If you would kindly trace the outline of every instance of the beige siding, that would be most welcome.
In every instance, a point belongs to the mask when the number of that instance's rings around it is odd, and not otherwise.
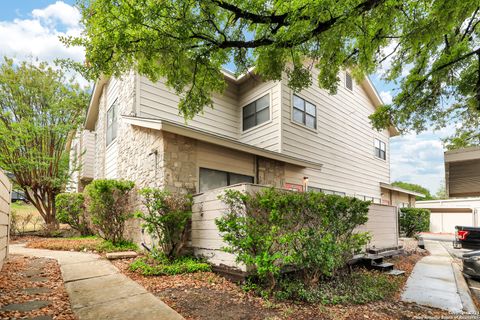
[[[115,140],[106,148],[105,161],[105,177],[108,179],[116,179],[117,177],[117,171],[118,149],[118,145],[116,140]]]
[[[81,154],[82,163],[81,164],[81,178],[91,179],[94,175],[95,150],[95,133],[85,129],[82,133]]]
[[[187,122],[188,126],[205,131],[214,133],[234,139],[238,139],[239,131],[239,115],[237,103],[237,88],[234,84],[230,84],[222,95],[213,96],[214,108],[205,108],[203,114],[198,115],[193,119]],[[153,83],[143,76],[140,79],[140,104],[139,117],[158,118],[179,123],[183,125],[185,121],[183,117],[179,115],[178,103],[180,99],[173,90],[167,88],[165,84],[161,82]]]
[[[254,78],[247,81],[240,86],[239,109],[239,119],[242,119],[242,111],[243,107],[265,95],[268,94],[270,98],[270,120],[243,132],[243,123],[240,127],[241,133],[238,141],[273,151],[280,152],[280,136],[279,132],[280,124],[280,111],[281,89],[281,82],[275,82],[271,81],[267,82],[261,82],[258,78]]]
[[[226,148],[211,144],[198,141],[197,144],[197,160],[198,168],[206,168],[219,170],[236,173],[255,177],[255,157],[249,154],[231,149]]]
[[[316,105],[317,111],[317,130],[311,130],[292,121],[292,91],[287,85],[286,81],[283,82],[282,99],[282,153],[323,164],[321,171],[291,167],[287,168],[287,174],[290,178],[292,183],[297,183],[305,176],[309,177],[310,186],[345,192],[349,195],[365,195],[380,198],[381,193],[379,182],[389,182],[390,177],[389,168],[389,134],[387,130],[378,132],[371,128],[368,116],[374,112],[375,108],[367,94],[361,85],[355,83],[353,92],[346,89],[343,84],[344,74],[340,75],[341,81],[337,94],[331,95],[318,87],[317,80],[318,72],[314,69],[313,74],[314,84],[297,95]],[[374,138],[378,138],[387,144],[387,157],[386,161],[374,157]]]
[[[8,252],[9,233],[10,219],[10,209],[11,189],[11,185],[9,180],[4,173],[0,171],[0,271]]]
[[[376,247],[378,248],[393,247],[398,246],[398,241],[397,208],[393,206],[389,206],[376,204],[371,204],[368,215],[368,222],[356,230],[364,232],[368,232],[371,234],[372,238],[368,246],[372,248]]]
[[[223,192],[226,188],[222,188],[205,192],[194,197],[192,220],[191,245],[194,250],[195,255],[205,257],[211,263],[218,266],[224,266],[233,268],[237,268],[245,272],[247,268],[243,265],[238,265],[235,260],[235,255],[223,252],[221,248],[226,246],[221,236],[215,223],[215,219],[220,217],[225,213],[226,207],[224,203],[217,196]],[[247,188],[247,185],[238,185],[230,188],[244,192]]]
[[[449,163],[448,171],[449,179],[449,197],[467,197],[476,196],[480,195],[480,160],[471,160],[469,161],[457,162],[453,162]]]

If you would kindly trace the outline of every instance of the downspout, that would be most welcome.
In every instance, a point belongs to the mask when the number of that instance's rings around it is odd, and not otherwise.
[[[256,184],[260,184],[259,179],[259,159],[258,155],[255,155],[255,182]]]

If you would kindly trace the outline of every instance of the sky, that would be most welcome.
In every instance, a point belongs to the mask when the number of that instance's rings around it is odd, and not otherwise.
[[[78,35],[81,31],[81,27],[79,23],[80,13],[74,6],[75,0],[54,1],[50,0],[16,0],[14,1],[0,1],[0,56],[8,56],[18,60],[37,58],[51,62],[57,58],[71,58],[77,61],[83,61],[84,52],[82,48],[65,48],[58,38],[60,36]],[[451,127],[436,132],[432,130],[419,134],[409,134],[391,138],[390,143],[391,182],[398,180],[418,184],[427,187],[433,194],[439,189],[444,180],[443,147],[441,139],[453,133]],[[395,84],[383,82],[378,75],[372,75],[371,79],[384,102],[389,104],[396,91]],[[89,84],[83,79],[79,79],[82,85]]]

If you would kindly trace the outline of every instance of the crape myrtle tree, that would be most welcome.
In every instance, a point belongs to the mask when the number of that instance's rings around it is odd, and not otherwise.
[[[225,80],[221,72],[222,66],[232,62],[238,74],[246,72],[255,65],[255,73],[266,80],[280,80],[284,74],[291,88],[298,91],[312,84],[311,68],[319,68],[318,85],[334,94],[339,83],[339,70],[349,69],[357,80],[382,69],[385,80],[396,81],[400,89],[391,104],[382,106],[371,117],[373,126],[379,130],[393,124],[402,132],[444,127],[447,122],[457,121],[462,124],[450,141],[454,145],[467,145],[479,143],[480,77],[480,16],[478,0],[449,1],[445,0],[272,0],[86,0],[78,2],[85,28],[81,37],[62,38],[67,45],[85,46],[87,63],[75,66],[92,80],[102,75],[120,75],[134,66],[138,72],[153,81],[164,79],[167,85],[180,95],[179,111],[188,120],[208,106],[212,106],[212,94],[224,90]]]
[[[73,79],[67,78],[64,69],[54,69],[44,62],[34,61],[14,63],[13,59],[4,58],[0,65],[0,168],[10,172],[14,175],[16,185],[24,191],[26,197],[38,210],[49,229],[57,227],[55,203],[55,196],[63,190],[69,178],[68,158],[69,154],[69,146],[74,133],[82,122],[85,109],[88,103],[88,93],[79,87]]]

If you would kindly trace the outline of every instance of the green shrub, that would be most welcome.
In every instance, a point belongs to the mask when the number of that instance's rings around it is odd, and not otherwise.
[[[428,209],[420,208],[400,208],[399,220],[400,232],[404,234],[407,237],[414,237],[417,233],[429,231],[430,225],[430,212]]]
[[[81,193],[62,193],[57,195],[55,199],[56,207],[56,218],[60,223],[64,223],[70,225],[74,229],[80,232],[81,236],[85,236],[93,234],[90,228],[89,229],[89,224],[85,209],[84,200],[84,195]]]
[[[167,259],[157,259],[150,256],[137,259],[129,266],[130,270],[141,273],[143,275],[149,276],[168,275],[172,275],[188,273],[203,272],[211,271],[210,265],[195,258],[189,257],[184,257],[171,261]]]
[[[140,190],[140,194],[143,198],[143,203],[146,209],[146,213],[142,212],[138,212],[136,216],[143,220],[142,225],[152,237],[160,249],[162,254],[169,259],[172,260],[180,256],[181,252],[184,247],[187,240],[187,224],[192,214],[192,197],[189,195],[177,194],[158,189],[148,188]]]
[[[274,288],[282,270],[295,270],[301,273],[301,277],[309,284],[316,283],[323,277],[333,276],[340,269],[345,267],[347,261],[368,242],[369,237],[368,233],[355,233],[354,228],[367,222],[370,202],[352,198],[313,192],[303,193],[282,191],[275,189],[267,189],[253,194],[247,194],[228,189],[221,198],[228,205],[228,212],[216,221],[224,241],[229,245],[224,250],[236,255],[237,261],[254,267],[256,274],[270,289]]]
[[[129,211],[131,191],[134,187],[134,183],[130,181],[114,180],[104,179],[102,180],[93,180],[85,189],[85,200],[87,211],[90,215],[93,224],[101,237],[112,242],[114,244],[118,244],[125,240],[123,237],[125,221],[133,216]]]

